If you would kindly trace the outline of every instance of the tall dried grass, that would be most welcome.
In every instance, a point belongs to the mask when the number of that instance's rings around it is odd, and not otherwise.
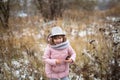
[[[0,48],[1,56],[0,56],[3,61],[3,63],[7,63],[9,67],[13,68],[12,67],[11,60],[13,59],[26,58],[23,54],[22,51],[25,51],[27,54],[27,59],[30,61],[32,68],[34,68],[40,72],[38,75],[41,75],[45,77],[44,68],[44,63],[42,62],[42,58],[41,56],[43,55],[44,49],[47,43],[46,42],[46,38],[50,31],[51,27],[55,26],[56,25],[60,26],[66,31],[68,40],[70,40],[70,42],[72,46],[75,50],[77,55],[75,64],[73,68],[71,69],[79,76],[82,72],[84,76],[89,75],[89,74],[82,70],[86,65],[86,68],[93,62],[92,61],[89,57],[85,55],[83,51],[84,49],[88,51],[88,52],[95,60],[96,61],[92,63],[97,63],[98,65],[98,67],[97,68],[101,70],[99,75],[97,75],[102,77],[102,75],[101,75],[104,71],[105,70],[107,70],[108,64],[108,62],[112,55],[111,47],[107,45],[111,45],[111,42],[106,41],[105,37],[103,36],[105,35],[100,32],[99,33],[99,28],[104,25],[103,24],[104,20],[102,22],[101,19],[102,17],[103,19],[107,16],[109,16],[115,14],[119,14],[119,7],[115,7],[117,8],[112,8],[111,10],[103,11],[97,11],[71,10],[67,10],[65,11],[62,19],[58,19],[54,22],[51,24],[46,24],[41,17],[37,16],[34,16],[22,18],[10,18],[9,25],[10,23],[10,30],[4,32],[3,29],[0,29],[1,34],[2,32],[0,39]],[[79,32],[85,30],[89,29],[87,28],[91,28],[97,33],[93,34],[92,34],[82,37],[79,36]],[[4,76],[6,76],[8,79],[9,80],[12,75],[9,71],[8,73],[5,69],[4,74]],[[37,35],[40,34],[41,36],[42,37],[38,39],[34,36]],[[75,35],[72,35],[73,28],[76,32],[75,31]],[[79,68],[81,68],[80,73],[78,74]],[[89,41],[93,40],[94,42],[92,43]],[[25,29],[26,31],[27,29],[28,33],[26,33]],[[97,64],[91,64],[95,66]],[[78,70],[76,69],[74,68],[78,67]],[[92,71],[95,72],[95,69]],[[86,34],[88,34],[87,31]],[[10,75],[8,76],[5,75]],[[94,24],[95,22],[95,26]]]

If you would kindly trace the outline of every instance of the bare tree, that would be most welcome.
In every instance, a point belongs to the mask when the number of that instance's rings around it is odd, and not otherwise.
[[[8,25],[9,21],[9,17],[10,7],[10,0],[5,1],[3,0],[4,1],[0,1],[0,22],[2,26],[2,27],[6,28],[10,27]]]
[[[38,0],[36,1],[37,7],[40,11],[40,12],[44,18],[50,20],[48,19],[52,20],[57,18],[58,17],[62,17],[63,7],[63,0]]]

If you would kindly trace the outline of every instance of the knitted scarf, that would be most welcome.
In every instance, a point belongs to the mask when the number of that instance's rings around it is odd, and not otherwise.
[[[64,49],[68,47],[69,45],[69,41],[65,41],[65,42],[55,45],[51,45],[52,48],[57,49]]]

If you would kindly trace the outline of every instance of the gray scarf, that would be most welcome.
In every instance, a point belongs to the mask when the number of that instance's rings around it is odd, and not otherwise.
[[[64,49],[68,47],[69,45],[69,41],[65,41],[65,42],[55,45],[51,45],[52,48],[57,49]]]

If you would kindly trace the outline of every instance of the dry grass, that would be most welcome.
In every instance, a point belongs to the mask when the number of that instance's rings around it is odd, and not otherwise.
[[[22,18],[10,18],[9,25],[10,23],[10,31],[14,31],[12,32],[10,32],[4,33],[3,29],[0,30],[2,36],[6,36],[8,37],[7,40],[2,39],[5,37],[1,37],[0,42],[1,46],[0,46],[2,54],[3,58],[7,57],[8,60],[10,60],[14,58],[17,58],[15,59],[22,57],[23,59],[22,51],[26,51],[29,60],[33,66],[35,68],[38,70],[44,75],[44,68],[43,70],[44,65],[42,61],[41,60],[41,56],[42,56],[44,51],[43,48],[45,48],[46,44],[46,38],[50,31],[51,27],[52,27],[55,25],[62,26],[63,29],[67,32],[67,36],[72,46],[75,50],[77,54],[76,63],[79,66],[77,67],[82,67],[84,66],[80,64],[82,63],[83,64],[90,63],[90,59],[84,54],[83,55],[83,50],[86,49],[89,51],[90,51],[90,55],[93,55],[99,57],[100,61],[105,60],[103,63],[108,61],[109,59],[112,55],[108,55],[108,53],[111,53],[110,48],[107,44],[111,44],[105,40],[104,35],[99,32],[99,28],[96,27],[92,29],[98,33],[96,34],[83,37],[79,37],[79,35],[78,34],[74,36],[71,35],[72,29],[77,30],[77,34],[79,31],[86,30],[89,26],[90,24],[95,23],[99,26],[103,24],[100,20],[101,18],[105,18],[105,16],[109,16],[115,14],[120,14],[119,9],[118,11],[119,7],[117,5],[116,8],[112,8],[111,10],[107,11],[96,11],[92,12],[73,10],[72,11],[70,10],[66,11],[63,16],[63,19],[59,19],[53,23],[45,26],[43,26],[44,21],[43,21],[41,17],[37,16],[34,16]],[[19,39],[18,37],[17,39],[16,32],[19,36],[25,32],[24,29],[27,29],[28,33],[29,34],[22,35]],[[34,35],[38,35],[36,34],[41,34],[42,37],[41,38],[37,40],[34,36]],[[94,45],[89,43],[89,40],[95,40],[95,41]],[[105,69],[107,68],[107,64],[102,64],[103,69]],[[4,53],[3,53],[5,48],[8,48],[8,51]],[[11,65],[9,61],[6,62]],[[16,33],[15,34],[13,33],[15,30]],[[35,56],[35,53],[37,53],[37,56]],[[105,57],[106,59],[106,60],[104,59]],[[41,44],[42,46],[39,45]]]

